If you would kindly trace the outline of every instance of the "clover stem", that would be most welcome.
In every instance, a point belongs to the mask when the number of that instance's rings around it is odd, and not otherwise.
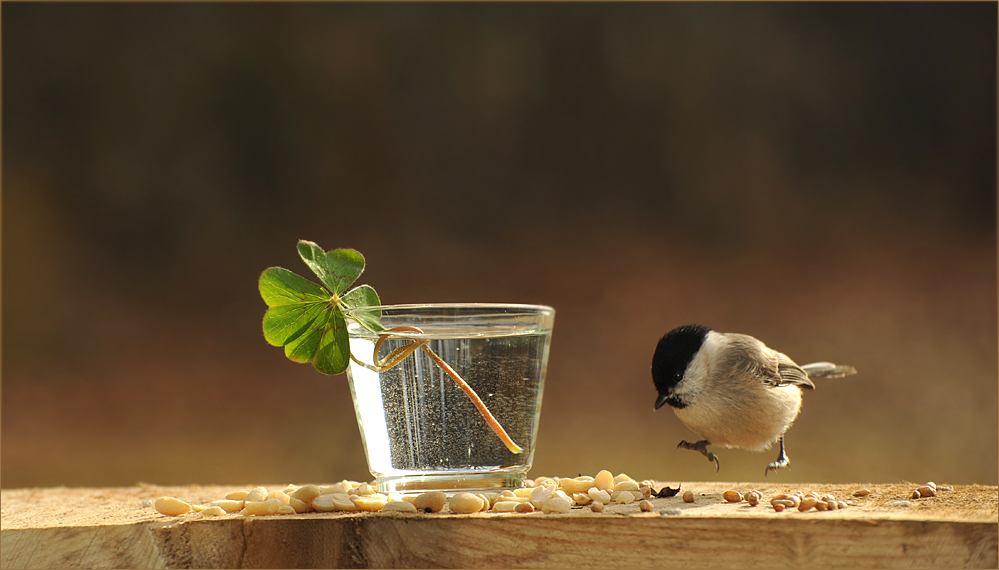
[[[393,332],[413,332],[423,334],[422,330],[417,327],[409,326],[399,326],[385,331],[379,334],[379,338],[374,347],[373,366],[361,363],[351,355],[351,359],[365,367],[380,373],[390,369],[399,364],[418,349],[422,349],[432,360],[448,374],[471,400],[489,426],[511,452],[515,454],[521,453],[525,450],[512,440],[473,389],[462,379],[460,375],[427,345],[427,339],[411,339],[411,343],[395,349],[382,359],[378,359],[378,353],[382,344],[389,338],[408,338],[393,334]]]

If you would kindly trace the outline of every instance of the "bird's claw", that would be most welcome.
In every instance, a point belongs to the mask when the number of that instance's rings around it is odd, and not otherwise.
[[[790,462],[786,457],[784,457],[776,461],[769,463],[765,471],[765,477],[768,476],[769,472],[774,471],[788,467]]]
[[[711,443],[706,440],[699,441],[694,443],[690,443],[684,440],[678,444],[677,448],[680,448],[697,451],[704,455],[710,461],[715,463],[716,467],[716,473],[720,471],[720,462],[717,456],[706,448]]]
[[[783,435],[779,441],[779,454],[776,461],[769,463],[765,471],[765,478],[769,473],[771,471],[776,471],[788,467],[790,462],[785,450]]]

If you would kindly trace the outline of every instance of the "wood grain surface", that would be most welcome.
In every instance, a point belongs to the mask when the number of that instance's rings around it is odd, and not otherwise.
[[[674,568],[696,566],[736,568],[771,567],[902,568],[996,568],[999,563],[999,489],[991,486],[962,486],[898,507],[916,485],[791,485],[748,483],[688,483],[680,486],[695,493],[695,503],[683,503],[679,497],[653,500],[655,511],[642,513],[636,504],[610,506],[599,514],[582,507],[567,514],[478,514],[324,513],[259,517],[233,515],[206,518],[193,512],[176,518],[159,515],[147,502],[168,494],[193,503],[206,503],[247,486],[137,487],[110,489],[3,489],[0,564],[3,568],[264,568],[318,567],[395,568],[451,567],[474,568]],[[829,493],[855,503],[844,510],[776,513],[768,504],[774,494],[797,490]],[[723,501],[722,494],[727,489],[763,491],[765,501],[758,506]],[[862,486],[873,491],[866,499],[851,496]],[[680,515],[660,514],[667,509],[680,509]]]

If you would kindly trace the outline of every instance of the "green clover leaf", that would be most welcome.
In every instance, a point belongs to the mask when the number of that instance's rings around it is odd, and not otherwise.
[[[281,267],[270,267],[261,274],[258,285],[261,296],[268,306],[262,325],[265,340],[273,346],[284,346],[286,356],[294,362],[311,363],[321,373],[335,375],[345,371],[350,361],[349,342],[344,310],[362,307],[373,307],[381,304],[373,287],[363,285],[347,290],[364,270],[364,258],[358,251],[347,249],[337,249],[325,252],[315,243],[303,240],[298,243],[299,253],[305,263],[320,279],[322,286]],[[364,327],[376,333],[385,329],[380,323],[380,310],[362,311],[356,320]]]

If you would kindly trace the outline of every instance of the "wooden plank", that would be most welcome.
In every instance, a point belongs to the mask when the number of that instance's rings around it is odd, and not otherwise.
[[[723,490],[759,488],[766,496],[797,489],[827,492],[845,498],[859,486],[710,483],[682,483],[698,495],[693,505],[675,498],[654,500],[656,511],[641,514],[636,505],[615,505],[598,514],[582,508],[565,515],[477,513],[473,515],[374,513],[318,513],[254,518],[235,515],[213,518],[193,514],[164,518],[142,502],[167,494],[194,502],[206,502],[250,486],[100,489],[31,489],[2,491],[2,530],[0,534],[0,565],[4,568],[192,568],[389,567],[541,568],[560,567],[597,568],[673,568],[709,565],[713,567],[996,568],[999,563],[999,488],[963,485],[934,497],[911,502],[909,507],[894,506],[914,485],[868,485],[873,495],[840,512],[776,513],[766,505],[728,504],[720,498]],[[679,516],[661,516],[658,509],[683,508]]]

